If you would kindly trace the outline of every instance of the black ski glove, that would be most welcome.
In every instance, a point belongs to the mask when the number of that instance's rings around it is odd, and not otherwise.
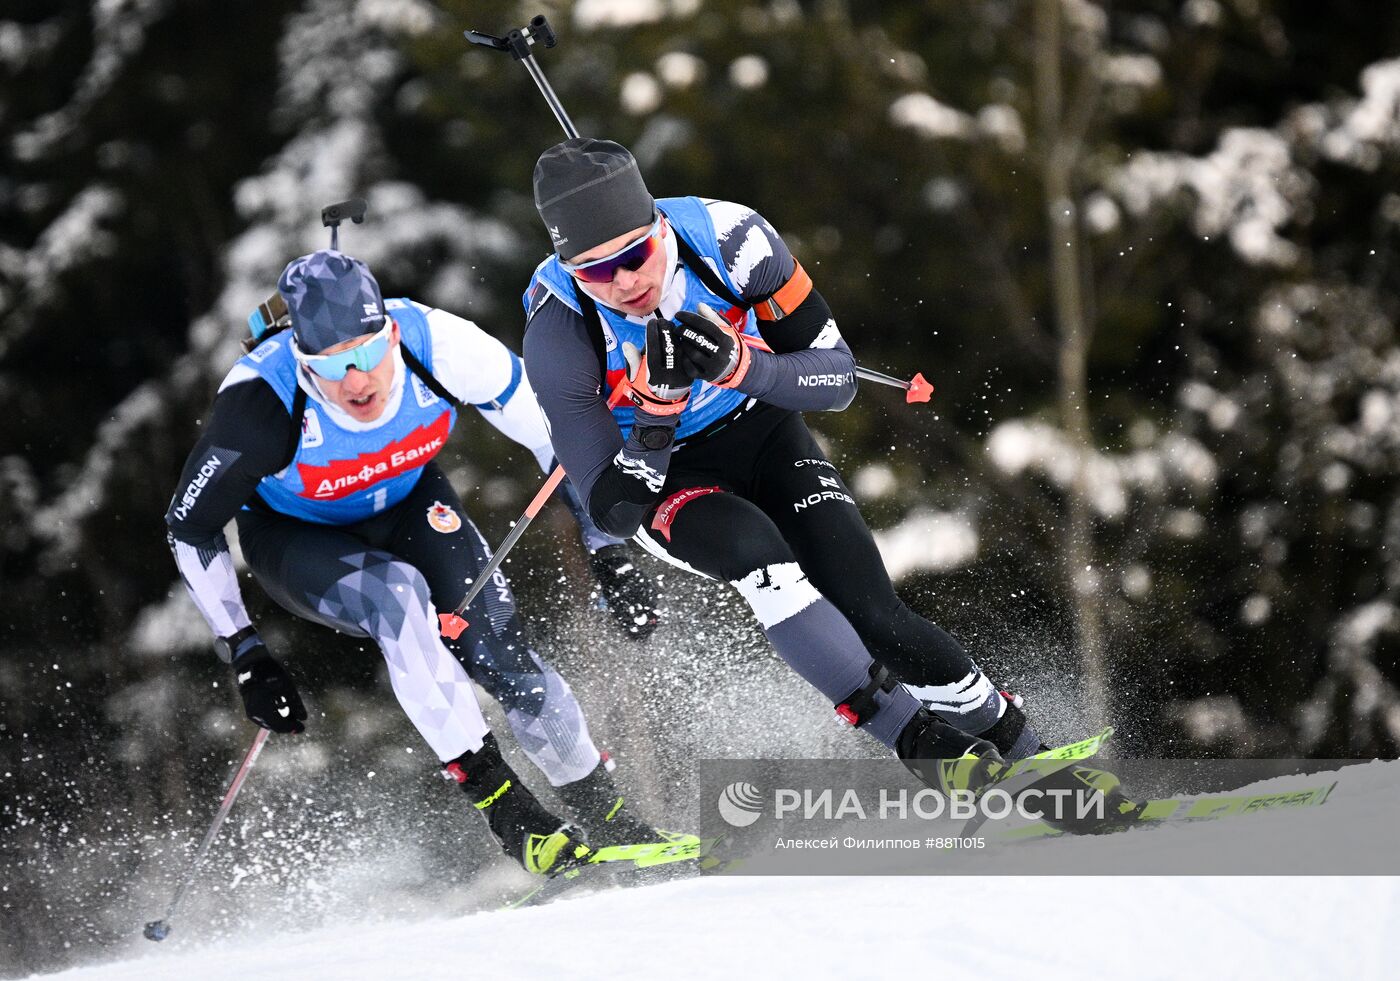
[[[280,663],[273,658],[261,642],[255,642],[232,663],[247,717],[256,724],[277,733],[289,734],[303,732],[307,713],[292,678]]]
[[[712,310],[707,304],[698,305],[698,314],[683,310],[677,314],[678,325],[676,334],[682,359],[689,374],[721,387],[734,387],[747,372],[751,355],[735,328]]]
[[[609,611],[630,639],[643,640],[655,630],[659,622],[656,591],[653,581],[635,565],[627,545],[620,543],[602,547],[590,555],[590,563],[593,575],[603,593]]]
[[[646,334],[646,350],[639,353],[631,342],[623,344],[623,353],[631,371],[629,398],[636,407],[655,416],[678,415],[684,408],[689,397],[693,379],[680,354],[675,325],[667,321],[653,318],[648,324]]]

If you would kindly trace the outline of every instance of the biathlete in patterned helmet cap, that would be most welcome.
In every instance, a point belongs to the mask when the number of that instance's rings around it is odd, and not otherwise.
[[[216,652],[231,665],[249,719],[277,733],[301,733],[308,715],[291,675],[264,645],[245,608],[223,530],[234,519],[248,566],[265,591],[294,615],[375,642],[384,656],[397,700],[452,779],[461,785],[507,852],[532,872],[551,873],[585,860],[591,846],[656,840],[656,831],[625,809],[569,684],[530,646],[504,576],[473,600],[466,634],[447,642],[438,634],[437,610],[452,610],[489,559],[489,549],[436,460],[463,406],[470,406],[551,470],[554,452],[531,385],[516,355],[472,322],[407,298],[386,299],[367,265],[338,251],[318,251],[289,262],[277,283],[290,315],[290,330],[268,335],[226,375],[182,474],[166,518],[178,569],[216,638]],[[654,588],[621,540],[605,535],[576,507],[585,542],[610,607],[631,637],[643,640],[657,624]],[[478,707],[473,681],[498,701],[520,746],[583,823],[588,836],[544,808],[506,762]]]

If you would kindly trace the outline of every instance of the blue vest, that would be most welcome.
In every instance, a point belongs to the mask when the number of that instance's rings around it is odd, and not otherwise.
[[[698,197],[662,198],[656,204],[672,225],[686,239],[736,296],[740,295],[720,258],[720,248],[708,209]],[[741,406],[749,397],[736,390],[720,388],[697,379],[679,421],[676,435],[679,440],[698,432]],[[627,365],[620,345],[631,342],[639,351],[645,349],[645,327],[628,320],[626,316],[599,303],[596,307],[606,324],[587,324],[588,330],[602,329],[606,356],[606,384],[610,392],[627,373]],[[695,311],[703,301],[748,335],[759,336],[756,318],[751,310],[735,306],[711,292],[690,268],[682,266],[687,285],[682,310]],[[572,277],[562,267],[556,254],[540,262],[523,297],[527,313],[531,308],[531,298],[539,284],[582,316]],[[625,438],[632,427],[635,409],[629,402],[611,410]]]
[[[300,421],[301,435],[296,453],[286,468],[261,480],[256,490],[266,503],[281,514],[320,524],[347,524],[363,520],[403,500],[415,486],[425,465],[443,448],[456,420],[456,408],[439,397],[405,365],[404,387],[397,412],[371,431],[353,431],[341,428],[314,402],[309,400]],[[290,412],[294,404],[299,368],[290,349],[289,331],[269,338],[239,361],[271,385]],[[399,324],[402,343],[432,371],[432,343],[426,318],[408,299],[385,300],[385,311]]]

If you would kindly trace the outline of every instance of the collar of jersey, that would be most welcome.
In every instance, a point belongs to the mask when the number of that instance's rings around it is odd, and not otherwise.
[[[299,385],[337,427],[350,432],[366,432],[378,429],[396,416],[402,401],[405,384],[406,367],[403,361],[400,345],[394,345],[390,355],[395,367],[385,410],[375,421],[365,422],[355,419],[324,396],[315,381],[303,367],[297,365],[297,379]]]

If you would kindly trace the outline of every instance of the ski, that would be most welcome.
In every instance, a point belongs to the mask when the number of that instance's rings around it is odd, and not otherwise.
[[[707,854],[713,843],[690,834],[661,831],[662,841],[600,847],[591,852],[583,864],[567,869],[555,876],[544,878],[523,895],[505,904],[502,909],[512,909],[541,904],[552,899],[566,889],[599,870],[606,870],[612,874],[628,874],[670,864],[698,859]]]
[[[1172,824],[1186,824],[1271,811],[1321,806],[1326,803],[1337,783],[1304,789],[1252,795],[1218,794],[1184,797],[1154,798],[1141,802],[1141,809],[1132,820],[1106,830],[1113,832]],[[1015,842],[1057,837],[1067,833],[1042,821],[1006,832],[1000,839]]]
[[[664,841],[612,846],[604,846],[594,850],[586,860],[588,864],[595,865],[619,862],[632,862],[638,869],[696,858],[700,855],[705,843],[697,835],[660,831]]]
[[[1098,733],[1084,739],[1048,749],[1036,754],[1028,759],[1032,760],[1079,760],[1094,756],[1114,732],[1113,726],[1107,726]]]

